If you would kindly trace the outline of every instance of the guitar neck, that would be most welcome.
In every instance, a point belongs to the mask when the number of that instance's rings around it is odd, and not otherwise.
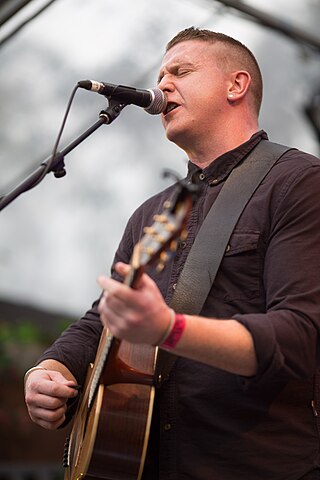
[[[109,352],[110,352],[112,347],[118,349],[119,349],[120,344],[110,333],[108,329],[104,326],[101,336],[95,360],[92,374],[92,378],[89,391],[88,403],[88,407],[90,408],[95,397],[96,392],[99,385],[103,370],[107,360]]]

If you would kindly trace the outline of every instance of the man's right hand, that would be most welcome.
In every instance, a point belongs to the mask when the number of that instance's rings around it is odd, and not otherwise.
[[[58,371],[46,369],[35,369],[28,374],[25,383],[25,399],[30,417],[37,424],[47,429],[52,430],[57,429],[65,420],[65,415],[68,400],[77,396],[78,392],[75,388],[77,383],[72,380],[68,380],[63,374]]]

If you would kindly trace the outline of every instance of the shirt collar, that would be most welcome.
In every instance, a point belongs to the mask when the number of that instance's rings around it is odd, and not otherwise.
[[[246,155],[263,139],[268,139],[267,132],[261,130],[252,135],[252,136],[249,140],[232,150],[225,153],[216,159],[204,169],[201,169],[190,161],[188,163],[188,173],[187,177],[197,183],[198,178],[202,180],[206,179],[210,185],[216,185],[225,179],[239,162],[243,160]]]

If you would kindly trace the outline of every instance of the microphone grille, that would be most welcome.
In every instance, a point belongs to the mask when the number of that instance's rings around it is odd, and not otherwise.
[[[165,109],[167,105],[167,99],[165,95],[162,90],[156,88],[154,89],[150,89],[149,91],[151,92],[153,96],[153,100],[149,106],[149,107],[145,108],[146,112],[153,115],[162,113]]]

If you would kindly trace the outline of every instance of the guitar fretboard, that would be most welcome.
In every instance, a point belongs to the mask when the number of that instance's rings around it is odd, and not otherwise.
[[[102,347],[100,357],[97,362],[97,357],[96,360],[93,375],[90,387],[88,399],[88,409],[90,409],[93,400],[95,396],[96,391],[99,384],[99,381],[111,346],[111,343],[114,337],[106,330],[105,345]]]

